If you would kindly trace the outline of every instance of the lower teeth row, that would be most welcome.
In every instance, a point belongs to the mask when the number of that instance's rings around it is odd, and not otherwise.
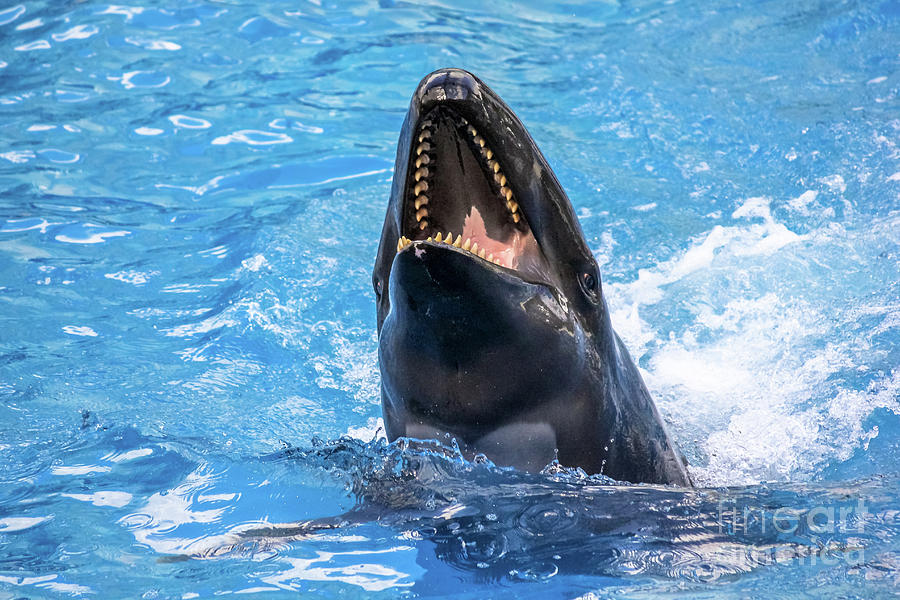
[[[445,238],[439,233],[433,237],[428,237],[426,242],[444,243],[466,251],[483,259],[501,266],[500,258],[495,258],[492,253],[488,254],[484,248],[479,249],[477,243],[472,243],[471,238],[467,238],[464,242],[458,234],[454,240],[452,233],[448,232]],[[402,235],[398,242],[397,249],[398,253],[410,245],[413,241]]]

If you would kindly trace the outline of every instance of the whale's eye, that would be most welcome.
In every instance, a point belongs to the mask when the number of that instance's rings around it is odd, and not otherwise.
[[[382,282],[379,278],[375,278],[373,282],[374,291],[375,291],[377,297],[380,298],[382,294],[383,286]]]
[[[579,280],[581,286],[583,290],[588,296],[595,297],[597,293],[598,285],[598,279],[595,273],[590,271],[586,271],[581,273]]]

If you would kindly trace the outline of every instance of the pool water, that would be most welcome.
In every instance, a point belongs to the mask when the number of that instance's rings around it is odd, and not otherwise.
[[[32,2],[0,6],[0,598],[193,598],[242,593],[252,597],[584,597],[871,597],[891,595],[900,584],[900,9],[896,2],[557,1],[532,3],[408,2],[184,2],[177,8],[87,2]],[[380,403],[371,272],[389,191],[397,138],[410,96],[421,76],[443,65],[468,68],[494,87],[526,124],[567,190],[599,263],[614,325],[639,365],[671,432],[688,456],[697,490],[622,485],[555,466],[531,475],[464,460],[435,445],[388,445],[379,434]],[[339,527],[258,531],[276,525],[345,514]]]

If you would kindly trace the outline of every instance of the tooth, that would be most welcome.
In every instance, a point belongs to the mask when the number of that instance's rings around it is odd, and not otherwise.
[[[445,241],[445,243],[450,244],[454,243],[453,242],[453,239],[451,231],[446,234]]]
[[[494,261],[494,257],[492,253],[490,253],[487,258],[487,259],[489,262],[493,262]]]
[[[424,128],[431,127],[433,123],[430,119],[422,122],[422,127]]]
[[[427,196],[423,194],[423,195],[418,196],[415,201],[415,207],[417,211],[422,206],[423,206],[428,204],[429,200]]]
[[[417,197],[422,191],[428,190],[428,183],[425,181],[421,181],[416,184],[416,185],[414,189],[414,193]]]
[[[467,128],[468,133],[473,136],[473,137],[477,135],[477,132],[473,126],[469,125]]]
[[[402,249],[403,248],[402,243],[402,237],[399,241],[398,239],[397,248],[397,252],[400,252]]]
[[[424,216],[425,218],[428,214],[427,208],[423,207],[417,211],[416,215],[417,221],[421,221]]]
[[[498,182],[501,187],[506,186],[507,180],[506,176],[501,173],[499,175]]]
[[[435,241],[438,243],[442,242],[442,235],[439,231],[436,237],[435,236]]]
[[[427,228],[428,224],[428,221],[426,220],[421,220],[419,224],[419,229],[423,231]]]
[[[422,143],[420,143],[416,150],[417,156],[421,155],[424,152],[428,152],[431,148],[430,143],[426,142]]]
[[[485,258],[485,250],[482,248],[478,254],[479,257],[483,259]]]
[[[418,141],[421,142],[431,137],[431,132],[427,129],[422,131],[418,138]]]
[[[428,242],[432,242],[433,240],[434,239],[430,236],[429,236],[426,241]]]
[[[471,239],[467,238],[463,244],[462,247],[464,250],[469,251],[471,248]]]
[[[499,172],[500,170],[500,166],[498,162],[494,161],[493,162],[492,167],[493,171],[495,174]]]
[[[461,246],[461,235],[457,235],[455,242],[453,242],[453,245],[458,248],[462,247]]]
[[[520,215],[517,213],[513,213],[512,216],[515,223],[518,223],[520,220]]]
[[[418,181],[423,177],[428,177],[429,173],[429,169],[426,167],[422,167],[417,170],[414,175],[416,181]]]
[[[516,213],[518,209],[518,203],[513,200],[507,200],[507,205],[511,213]]]
[[[471,248],[471,252],[475,254],[479,253],[478,252],[478,247],[477,242],[476,242],[472,244]]]
[[[492,150],[488,149],[486,149],[485,154],[486,158],[489,160],[492,158],[493,154]]]
[[[499,259],[495,259],[495,264],[502,266],[504,265],[501,265],[501,261]]]
[[[417,159],[415,165],[417,169],[423,165],[423,164],[426,165],[430,163],[430,159],[429,155],[425,154],[424,155],[420,155]]]
[[[484,139],[480,136],[475,135],[474,140],[480,147],[484,147],[485,143]]]
[[[508,188],[501,188],[500,193],[505,197],[508,202],[512,200],[512,195],[513,197],[512,191]]]

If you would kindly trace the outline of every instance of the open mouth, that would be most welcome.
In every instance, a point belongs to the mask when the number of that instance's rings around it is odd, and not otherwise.
[[[496,155],[488,142],[473,125],[448,106],[437,106],[422,119],[412,141],[405,195],[402,232],[396,250],[400,252],[414,243],[449,244],[481,260],[515,271],[532,271],[541,261],[540,249],[526,218],[516,199],[513,182],[509,181],[503,171],[502,158]]]

